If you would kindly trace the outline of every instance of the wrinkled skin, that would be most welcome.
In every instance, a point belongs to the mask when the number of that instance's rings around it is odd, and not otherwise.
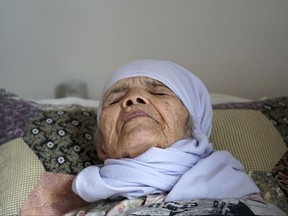
[[[107,90],[104,96],[98,134],[96,140],[98,156],[103,160],[110,158],[133,158],[143,153],[152,147],[164,148],[168,147],[177,141],[191,136],[191,129],[189,126],[189,115],[188,111],[179,98],[167,87],[160,82],[146,77],[135,77],[133,78],[128,78],[118,81]]]

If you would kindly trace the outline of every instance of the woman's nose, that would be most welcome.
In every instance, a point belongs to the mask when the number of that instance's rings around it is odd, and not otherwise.
[[[126,97],[123,102],[123,107],[125,108],[133,105],[142,104],[148,104],[149,102],[147,98],[137,90],[131,90]]]

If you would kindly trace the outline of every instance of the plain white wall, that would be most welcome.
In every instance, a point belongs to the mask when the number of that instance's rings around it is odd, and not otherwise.
[[[225,93],[255,99],[265,96],[269,97],[288,95],[288,0],[282,0],[144,0],[88,0],[84,1],[72,0],[1,0],[0,8],[0,87],[5,88],[23,97],[35,99],[50,98],[54,97],[54,89],[62,82],[73,80],[79,80],[87,83],[90,99],[98,99],[103,85],[111,72],[120,66],[132,60],[146,58],[172,60],[190,70],[203,80],[210,92]]]

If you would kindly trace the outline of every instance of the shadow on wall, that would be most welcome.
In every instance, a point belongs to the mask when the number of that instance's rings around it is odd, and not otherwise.
[[[76,80],[72,80],[62,83],[60,83],[56,88],[54,94],[56,99],[57,98],[74,97],[85,98],[83,99],[88,99],[88,92],[86,83]]]

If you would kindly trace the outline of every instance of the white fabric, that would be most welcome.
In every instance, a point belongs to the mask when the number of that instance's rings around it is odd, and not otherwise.
[[[99,105],[99,101],[97,100],[93,100],[76,97],[67,97],[63,98],[57,98],[49,99],[35,100],[33,101],[39,104],[59,105],[67,105],[78,104],[82,106],[89,107],[96,107],[96,109]]]
[[[231,103],[236,103],[249,102],[253,101],[250,99],[241,97],[230,95],[218,93],[210,93],[211,103],[214,105],[218,104]]]
[[[231,154],[225,151],[213,152],[212,145],[207,141],[211,131],[212,119],[212,109],[208,92],[202,82],[194,75],[182,67],[171,62],[151,60],[138,61],[133,62],[121,68],[113,74],[111,79],[104,88],[104,92],[112,85],[119,80],[130,77],[141,76],[149,77],[160,81],[169,87],[182,101],[188,110],[192,119],[193,127],[193,138],[189,139],[181,140],[166,149],[152,148],[143,154],[133,159],[124,158],[115,160],[111,159],[106,160],[103,167],[92,166],[85,169],[76,177],[73,183],[73,191],[79,195],[85,200],[91,202],[102,199],[110,198],[115,199],[121,197],[134,198],[154,193],[170,192],[166,199],[168,201],[186,199],[213,198],[239,198],[253,193],[257,193],[260,191],[250,177],[246,175],[240,162],[235,159]],[[101,104],[101,99],[98,111],[98,117],[101,112]]]

